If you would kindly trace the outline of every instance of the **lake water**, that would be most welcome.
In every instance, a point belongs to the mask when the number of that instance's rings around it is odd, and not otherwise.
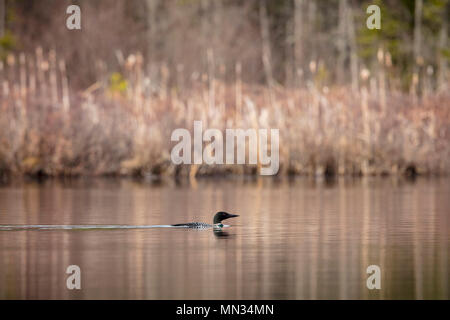
[[[337,179],[330,181],[301,178],[290,179],[254,178],[200,179],[195,182],[167,180],[154,182],[125,179],[83,179],[5,182],[0,187],[0,225],[159,225],[197,221],[212,222],[214,212],[224,210],[241,216],[224,222],[232,226],[221,232],[165,228],[148,229],[6,230],[0,230],[0,299],[7,299],[324,299],[449,299],[450,281],[450,178],[408,180],[390,177],[386,178]],[[81,290],[68,290],[66,286],[66,267],[77,264],[81,270]],[[366,286],[368,265],[379,265],[381,272],[381,290],[369,290]]]

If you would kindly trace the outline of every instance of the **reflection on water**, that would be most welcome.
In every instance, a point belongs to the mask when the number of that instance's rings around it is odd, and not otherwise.
[[[36,182],[15,181],[0,186],[0,225],[162,225],[195,221],[211,222],[215,211],[223,210],[239,214],[239,218],[226,220],[231,227],[221,230],[194,230],[163,228],[139,229],[47,230],[0,230],[0,298],[40,299],[51,298],[61,299],[86,298],[113,299],[348,299],[449,299],[450,182],[448,178],[409,181],[393,178],[338,179],[330,183],[302,178],[289,180],[232,178],[216,180],[199,180],[194,186],[183,182],[161,181],[157,184],[130,180],[99,179],[51,180]],[[381,290],[367,290],[366,285],[366,267],[373,264],[381,266]],[[66,285],[66,267],[73,264],[81,267],[81,290],[67,290]]]

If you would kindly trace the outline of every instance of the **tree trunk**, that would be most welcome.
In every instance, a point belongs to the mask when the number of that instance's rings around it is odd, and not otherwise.
[[[338,54],[337,63],[337,83],[340,85],[344,84],[345,80],[345,62],[347,54],[347,35],[346,30],[348,5],[347,0],[339,0],[339,18],[338,29],[339,31],[337,41]]]
[[[357,92],[359,89],[359,83],[358,62],[358,58],[356,40],[356,35],[354,21],[354,16],[352,8],[348,8],[347,13],[347,24],[349,40],[350,52],[350,58],[351,80],[352,88],[353,92]]]
[[[222,40],[223,24],[224,19],[222,17],[224,10],[223,0],[214,0],[213,5],[213,21],[214,37],[213,42],[214,40],[213,46],[216,53],[217,53],[218,49],[220,46]],[[222,57],[217,57],[215,58],[220,58],[218,62],[222,64]]]
[[[422,33],[421,29],[422,25],[422,16],[423,0],[415,0],[415,7],[414,30],[413,51],[414,59],[413,76],[412,80],[411,93],[416,96],[418,94],[419,84],[420,79],[419,74],[421,65],[423,65],[423,59],[421,55],[421,51]]]
[[[274,84],[271,62],[270,36],[269,31],[269,25],[266,8],[265,1],[260,1],[259,11],[261,32],[262,44],[262,61],[267,83],[270,88],[272,88]]]
[[[201,0],[201,4],[200,2],[202,13],[201,23],[202,29],[202,34],[205,51],[209,46],[210,48],[210,40],[211,28],[210,19],[209,13],[210,15],[210,4],[209,0]]]
[[[317,54],[316,45],[317,41],[316,34],[316,25],[317,5],[316,0],[309,0],[308,3],[308,24],[309,52],[310,50],[309,55],[310,63],[313,61],[317,63]]]
[[[295,38],[295,29],[294,20],[290,13],[292,9],[289,3],[288,5],[285,6],[286,21],[285,28],[286,28],[285,33],[285,65],[284,63],[285,71],[285,85],[288,87],[292,87],[294,80],[294,76],[296,68],[295,65],[295,49],[293,46],[295,43],[294,36]]]
[[[316,29],[317,7],[316,0],[306,0],[307,9],[305,10],[307,13],[306,18],[306,22],[304,30],[303,47],[302,46],[303,51],[304,65],[306,66],[305,71],[309,69],[308,73],[304,72],[303,75],[305,80],[314,82],[315,76],[317,69],[318,62],[317,55],[317,41],[318,43],[317,35],[318,33]]]
[[[295,0],[294,5],[295,5],[294,12],[294,46],[295,68],[295,72],[299,81],[300,77],[303,72],[304,59],[303,36],[303,20],[304,0]]]
[[[0,38],[4,36],[5,32],[5,23],[6,11],[5,0],[0,0]]]
[[[437,86],[438,90],[445,90],[445,85],[448,83],[447,74],[448,71],[447,60],[442,51],[447,47],[448,29],[448,22],[447,18],[449,13],[449,7],[448,4],[444,10],[443,21],[439,35],[438,50],[438,73]]]
[[[155,53],[154,52],[156,48],[157,47],[155,43],[157,36],[157,25],[156,12],[158,4],[158,0],[146,0],[148,13],[147,29],[148,31],[148,41],[149,45],[148,50],[148,62],[149,64],[151,62],[151,58],[154,57]]]

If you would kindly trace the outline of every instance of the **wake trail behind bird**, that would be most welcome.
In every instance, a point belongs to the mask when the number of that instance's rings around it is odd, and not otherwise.
[[[0,225],[0,231],[28,230],[84,230],[107,229],[140,229],[163,228],[185,228],[181,226],[163,225]]]

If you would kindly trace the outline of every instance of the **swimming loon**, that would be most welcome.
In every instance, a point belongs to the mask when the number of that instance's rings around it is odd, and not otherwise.
[[[194,222],[190,223],[174,224],[170,226],[179,227],[183,227],[197,229],[215,228],[222,228],[224,225],[221,223],[223,220],[235,217],[238,217],[239,215],[232,214],[225,212],[221,211],[216,213],[213,220],[213,225],[201,222]]]

